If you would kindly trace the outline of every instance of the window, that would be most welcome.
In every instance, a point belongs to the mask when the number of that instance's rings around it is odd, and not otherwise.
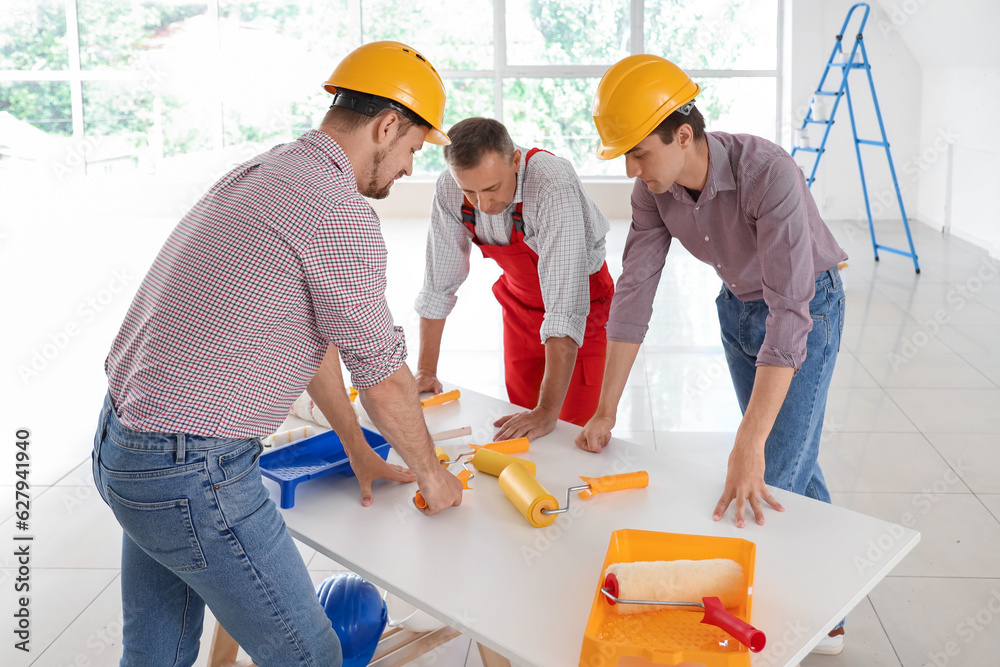
[[[109,173],[131,168],[154,174],[179,169],[218,154],[230,162],[291,139],[319,123],[330,99],[321,87],[337,62],[359,43],[384,39],[403,41],[423,51],[443,76],[448,96],[446,126],[472,115],[497,117],[507,125],[519,145],[544,147],[572,160],[583,176],[624,177],[621,161],[601,161],[594,157],[598,139],[591,117],[593,95],[601,76],[611,64],[631,53],[654,52],[679,63],[703,88],[698,102],[711,129],[750,132],[778,140],[782,0],[416,0],[405,4],[389,0],[280,0],[188,2],[184,0],[7,0],[0,20],[0,154],[0,158],[30,155],[40,133],[55,140],[83,140],[88,161],[104,164],[86,173]],[[416,160],[415,175],[432,178],[444,165],[440,147],[427,145]],[[3,148],[19,141],[20,150]]]

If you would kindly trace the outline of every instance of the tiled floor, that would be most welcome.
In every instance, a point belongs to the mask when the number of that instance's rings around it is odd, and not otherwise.
[[[849,615],[846,650],[838,657],[807,657],[803,667],[924,666],[983,666],[1000,664],[1000,292],[1000,264],[975,247],[916,224],[914,232],[924,271],[916,277],[909,260],[886,253],[878,264],[873,261],[866,229],[852,222],[831,225],[852,259],[843,273],[849,300],[841,353],[828,404],[822,459],[836,504],[898,523],[906,519],[923,534],[921,544]],[[92,488],[88,474],[89,425],[99,399],[99,374],[89,370],[93,392],[76,408],[87,427],[65,432],[64,454],[38,464],[34,508],[37,556],[33,564],[33,649],[30,655],[11,651],[8,639],[0,650],[4,666],[117,665],[121,633],[118,563],[120,530]],[[617,434],[670,456],[694,460],[722,470],[740,417],[719,341],[713,301],[720,285],[717,277],[676,246],[663,273],[651,330],[625,392]],[[497,269],[478,259],[446,329],[441,374],[446,380],[490,394],[503,395],[498,307],[488,294]],[[405,326],[415,355],[417,326],[412,304],[422,272],[424,228],[419,222],[387,221],[384,226],[390,250],[390,303],[399,323]],[[461,637],[415,664],[455,667],[481,664],[473,644]],[[75,354],[101,357],[127,299],[115,302],[96,339],[79,344]],[[160,221],[125,265],[140,276],[170,225]],[[627,224],[615,222],[608,242],[610,271],[617,277]],[[305,545],[300,550],[317,582],[339,567]],[[702,431],[703,446],[684,450],[671,442],[675,431]],[[8,590],[17,574],[10,555],[0,558],[0,585]],[[899,226],[883,224],[879,231],[881,243],[903,243]],[[4,594],[0,616],[11,619],[13,596]],[[11,534],[13,519],[7,518],[2,531]],[[202,665],[211,623],[207,623]],[[41,381],[55,383],[56,372]]]

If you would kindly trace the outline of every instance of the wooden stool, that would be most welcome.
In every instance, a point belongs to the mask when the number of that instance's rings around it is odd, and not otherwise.
[[[388,629],[383,633],[369,667],[399,667],[427,653],[459,636],[459,631],[446,626],[429,632],[414,632],[397,627]],[[238,660],[239,645],[217,621],[208,657],[208,667],[255,667],[251,659]],[[477,644],[485,667],[510,667],[510,661],[484,646]]]

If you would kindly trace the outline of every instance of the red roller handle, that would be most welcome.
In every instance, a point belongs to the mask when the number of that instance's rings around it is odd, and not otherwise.
[[[726,611],[718,597],[704,597],[703,601],[705,612],[702,623],[717,626],[732,636],[755,653],[759,652],[764,648],[766,641],[765,634],[748,623]]]

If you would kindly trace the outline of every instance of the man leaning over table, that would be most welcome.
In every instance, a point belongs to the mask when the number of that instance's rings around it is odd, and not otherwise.
[[[124,529],[122,550],[123,666],[192,665],[198,655],[205,605],[258,665],[341,665],[341,646],[315,594],[306,567],[262,481],[258,466],[262,436],[275,431],[306,386],[323,411],[341,423],[354,422],[341,435],[363,488],[377,477],[418,482],[431,514],[461,502],[461,484],[438,464],[422,415],[401,329],[395,326],[384,297],[386,252],[377,216],[362,196],[384,198],[395,180],[411,172],[414,153],[426,142],[448,144],[442,128],[445,93],[439,74],[417,51],[396,42],[375,42],[356,49],[339,64],[325,87],[334,100],[320,127],[237,166],[214,185],[173,230],[139,288],[105,363],[110,387],[95,436],[94,475],[98,489]],[[353,416],[340,375],[338,349],[372,420],[413,471],[387,464],[367,446]]]
[[[635,180],[631,201],[633,216],[609,318],[607,363],[598,410],[575,441],[583,450],[600,451],[608,442],[623,388],[650,320],[655,293],[670,244],[675,237],[697,258],[711,265],[724,283],[716,300],[725,354],[743,416],[729,459],[724,491],[712,514],[717,522],[732,504],[737,526],[743,527],[747,501],[759,525],[765,523],[764,502],[783,512],[767,484],[830,503],[830,495],[817,459],[827,395],[839,348],[846,299],[837,265],[847,257],[822,220],[798,166],[782,148],[757,136],[704,131],[704,119],[693,102],[701,89],[677,65],[655,55],[633,55],[615,64],[603,77],[596,94],[593,115],[601,141],[598,157],[609,160],[625,154],[626,173]],[[843,645],[842,623],[819,646],[817,652],[838,654]]]
[[[415,305],[421,320],[421,343],[416,380],[421,391],[441,391],[436,374],[444,323],[457,301],[456,292],[468,276],[470,249],[475,245],[504,271],[491,290],[502,307],[505,381],[510,401],[528,410],[496,420],[497,440],[521,437],[537,438],[551,431],[559,418],[582,426],[594,414],[599,397],[606,343],[604,328],[614,286],[605,262],[608,221],[585,191],[571,163],[543,149],[516,147],[505,126],[496,120],[476,117],[463,120],[448,130],[453,142],[443,150],[448,167],[438,178],[428,234],[424,283]]]

